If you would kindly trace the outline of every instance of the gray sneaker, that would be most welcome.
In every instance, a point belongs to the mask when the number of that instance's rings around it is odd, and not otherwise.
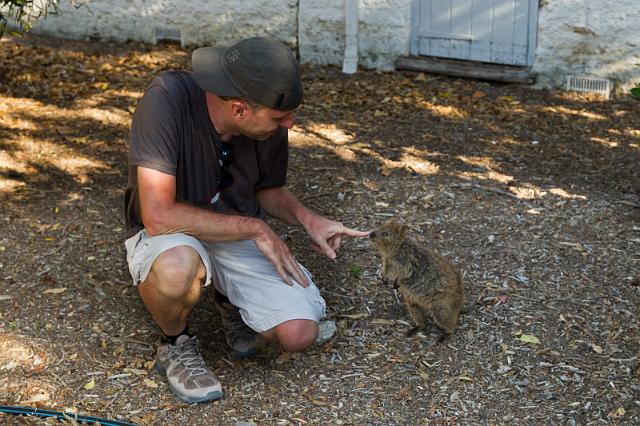
[[[227,343],[232,350],[235,356],[242,358],[248,357],[253,355],[257,352],[257,348],[261,346],[263,342],[259,335],[245,324],[242,319],[238,308],[229,303],[220,301],[216,298],[214,301],[215,306],[221,317],[222,329]]]
[[[222,390],[220,382],[210,369],[206,366],[198,347],[197,338],[181,334],[173,345],[166,343],[159,343],[156,361],[156,369],[161,373],[166,375],[171,391],[181,400],[188,403],[196,403],[214,400],[222,398]]]
[[[324,345],[326,343],[333,337],[337,329],[335,321],[329,320],[324,320],[319,322],[319,331],[315,341],[315,345],[318,346]]]

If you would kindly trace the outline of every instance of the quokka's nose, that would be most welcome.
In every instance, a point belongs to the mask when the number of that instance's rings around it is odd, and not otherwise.
[[[372,231],[369,235],[370,240],[371,239],[375,238],[376,235],[375,232]]]

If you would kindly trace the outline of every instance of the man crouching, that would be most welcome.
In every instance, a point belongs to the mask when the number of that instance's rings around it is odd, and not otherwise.
[[[345,227],[310,210],[285,188],[288,159],[288,130],[293,126],[303,93],[298,63],[290,50],[278,41],[266,38],[249,38],[227,48],[200,48],[193,52],[193,72],[175,71],[164,73],[153,80],[138,103],[132,122],[129,159],[129,179],[125,196],[128,266],[143,301],[162,332],[157,354],[157,368],[166,375],[171,389],[179,399],[191,403],[214,400],[222,396],[221,384],[205,363],[199,351],[197,339],[188,329],[188,317],[200,296],[202,287],[214,282],[216,307],[220,313],[227,342],[239,356],[251,355],[260,340],[278,343],[287,352],[301,352],[313,344],[318,334],[318,323],[325,314],[325,303],[307,270],[297,262],[287,246],[266,223],[267,215],[304,228],[315,248],[334,260],[343,236],[362,237],[369,234]]]

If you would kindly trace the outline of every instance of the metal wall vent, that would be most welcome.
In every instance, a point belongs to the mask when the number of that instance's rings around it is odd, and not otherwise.
[[[156,27],[153,29],[154,45],[161,41],[168,41],[177,42],[182,44],[182,33],[181,29],[168,27]]]
[[[567,91],[576,91],[586,93],[593,93],[601,95],[608,99],[611,91],[611,83],[608,79],[585,76],[581,76],[569,75],[567,78]]]

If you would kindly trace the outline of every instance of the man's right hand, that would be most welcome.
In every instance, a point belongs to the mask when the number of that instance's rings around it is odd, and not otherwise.
[[[292,279],[305,288],[309,285],[308,280],[286,245],[264,221],[256,218],[220,214],[176,202],[176,180],[175,176],[138,166],[138,181],[141,204],[142,218],[146,228],[150,235],[156,235],[174,233],[184,233],[206,241],[224,242],[253,239],[259,249],[275,266],[279,274],[288,285],[293,285]],[[211,220],[214,214],[216,220]]]
[[[309,284],[307,277],[303,272],[288,247],[269,226],[265,224],[259,236],[255,238],[255,242],[258,248],[275,266],[278,273],[289,286],[293,285],[292,279],[303,287],[307,287]]]

